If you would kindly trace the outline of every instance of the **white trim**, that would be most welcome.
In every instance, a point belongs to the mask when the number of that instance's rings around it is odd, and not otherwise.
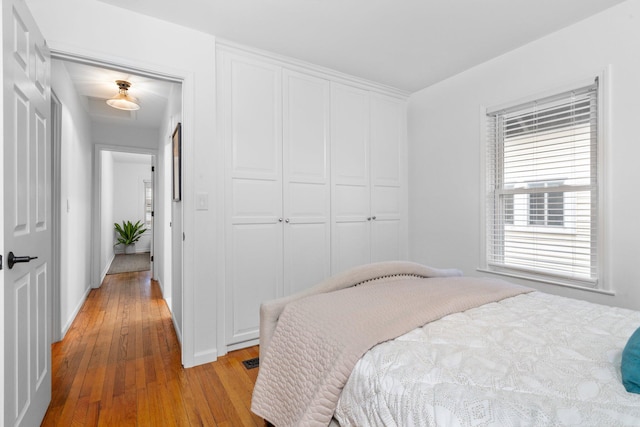
[[[571,284],[561,281],[555,281],[551,279],[541,277],[532,275],[520,274],[503,271],[498,271],[481,268],[477,268],[476,271],[510,277],[522,279],[542,283],[554,285],[602,294],[613,296],[616,295],[614,291]]]
[[[80,300],[78,304],[69,318],[67,324],[62,328],[61,333],[61,339],[63,339],[68,331],[75,320],[78,314],[82,308],[88,296],[92,289],[92,286],[88,286],[84,294]]]
[[[152,149],[102,144],[94,144],[93,182],[93,198],[92,203],[94,210],[92,217],[95,225],[92,229],[92,243],[91,247],[92,253],[92,262],[93,266],[92,271],[93,288],[100,288],[105,275],[101,275],[100,266],[100,249],[102,244],[101,229],[100,225],[102,220],[101,214],[102,172],[102,163],[100,158],[101,152],[124,152],[129,153],[144,154],[152,156],[152,163],[157,155],[157,149]]]
[[[200,76],[201,68],[180,69],[166,64],[146,63],[138,58],[128,59],[119,55],[112,55],[57,41],[48,40],[49,48],[54,58],[82,61],[86,61],[109,68],[130,71],[134,73],[175,82],[182,84],[181,98],[182,108],[182,151],[183,165],[186,172],[183,177],[183,203],[191,203],[193,199],[195,166],[195,130],[196,74]],[[186,367],[193,366],[196,327],[195,284],[193,277],[196,273],[194,257],[196,239],[187,239],[183,242],[182,277],[183,308],[182,313],[183,339],[181,347],[182,364]],[[188,215],[183,215],[181,227],[188,237],[195,226],[195,211]],[[93,255],[92,260],[92,271],[96,271],[96,261],[99,255]],[[92,250],[95,250],[95,242],[92,242]],[[212,111],[212,117],[216,117],[216,112]],[[209,77],[215,79],[215,75]]]
[[[116,253],[115,252],[101,273],[100,280],[100,282],[101,284],[104,280],[109,270],[112,263],[115,258]]]
[[[52,152],[51,159],[52,181],[51,203],[52,215],[52,226],[51,289],[52,298],[51,305],[51,341],[56,342],[62,340],[61,313],[61,261],[60,257],[61,251],[61,146],[62,133],[61,131],[62,123],[62,113],[63,107],[61,102],[53,90],[51,90],[51,102]]]
[[[497,112],[511,107],[554,96],[566,92],[588,86],[593,84],[596,78],[603,79],[604,72],[602,69],[577,78],[567,82],[563,82],[552,88],[527,94],[520,98],[504,101],[499,104],[491,106],[485,109],[485,115]]]
[[[218,357],[218,353],[216,349],[212,349],[206,351],[196,352],[194,356],[194,361],[195,365],[200,365],[216,361]]]
[[[216,44],[217,48],[223,51],[241,53],[259,56],[261,60],[270,62],[277,65],[285,66],[289,69],[344,84],[388,95],[396,98],[407,99],[412,93],[403,90],[379,83],[354,76],[331,69],[289,57],[222,39],[216,38]]]
[[[103,58],[97,58],[95,51],[83,51],[74,46],[65,46],[64,44],[56,42],[49,46],[52,59],[54,59],[105,68],[114,69],[119,71],[128,72],[145,77],[168,82],[178,83],[182,83],[183,78],[179,77],[182,73],[174,70],[167,73],[154,71],[151,66],[140,65],[138,62],[134,63],[126,61],[122,58],[109,57]]]
[[[610,64],[598,73],[600,89],[598,97],[598,109],[600,113],[598,119],[598,191],[599,202],[598,235],[598,247],[600,280],[599,289],[612,292],[614,291],[612,280],[613,275],[611,271],[610,256],[607,249],[614,247],[611,243],[612,236],[610,232],[608,219],[613,217],[609,196],[612,192],[609,187],[610,179],[610,173],[613,169],[609,163],[609,145],[611,141],[611,124],[612,120],[611,107],[611,66]]]
[[[230,345],[227,345],[226,348],[227,352],[229,352],[254,346],[259,344],[259,338],[255,339],[241,342]]]
[[[181,332],[179,327],[178,326],[175,316],[173,316],[173,312],[171,310],[169,305],[169,312],[171,313],[171,317],[174,328],[178,341],[180,343],[181,349],[183,346],[183,341]],[[166,304],[166,299],[165,302]],[[184,362],[183,365],[184,367]]]

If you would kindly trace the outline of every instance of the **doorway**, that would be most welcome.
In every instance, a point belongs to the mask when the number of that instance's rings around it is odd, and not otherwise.
[[[60,104],[56,127],[60,130],[60,157],[53,159],[54,180],[60,180],[60,190],[54,197],[59,215],[57,223],[61,235],[52,244],[60,246],[59,283],[54,290],[55,299],[52,313],[58,318],[58,325],[52,336],[58,339],[62,338],[80,309],[90,290],[100,286],[111,257],[119,248],[114,248],[114,222],[130,218],[134,222],[139,219],[151,226],[153,231],[142,245],[153,255],[152,274],[159,284],[174,316],[182,312],[173,309],[171,302],[172,288],[176,280],[172,272],[172,264],[183,260],[171,258],[172,241],[170,225],[173,221],[171,195],[171,170],[165,167],[166,146],[170,146],[170,135],[176,123],[182,120],[182,86],[180,80],[83,58],[52,54],[52,84]],[[126,218],[114,217],[113,192],[104,190],[104,185],[109,185],[103,175],[103,153],[114,153],[121,160],[126,157],[145,156],[148,160],[149,174],[134,180],[131,185],[135,197],[139,196],[144,200],[150,185],[153,196],[151,212],[147,212],[147,203],[141,203],[140,209]],[[139,99],[141,108],[137,111],[116,110],[104,102],[118,91],[115,80],[131,80],[131,92]]]
[[[97,146],[97,165],[99,169],[96,173],[99,185],[99,216],[100,240],[99,248],[101,284],[106,274],[114,273],[114,261],[129,257],[137,260],[148,259],[150,264],[142,265],[138,262],[128,262],[130,270],[118,268],[116,272],[137,271],[148,266],[151,273],[151,278],[155,279],[157,275],[154,271],[154,226],[153,222],[154,212],[155,153],[146,153],[141,150],[123,152],[123,148]],[[144,231],[133,245],[127,246],[118,243],[118,234],[113,232],[115,223],[126,229],[125,223],[130,223],[141,227]]]

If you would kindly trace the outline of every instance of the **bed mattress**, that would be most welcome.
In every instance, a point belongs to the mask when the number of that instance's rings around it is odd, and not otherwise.
[[[343,390],[334,416],[342,426],[442,426],[588,425],[597,426],[640,425],[640,395],[627,393],[622,384],[620,371],[621,353],[629,337],[640,324],[640,312],[594,304],[535,291],[445,317],[371,349],[358,362]]]

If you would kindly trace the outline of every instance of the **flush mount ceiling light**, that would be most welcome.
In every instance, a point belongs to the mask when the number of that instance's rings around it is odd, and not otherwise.
[[[116,80],[116,84],[118,85],[119,89],[118,94],[111,98],[106,101],[108,105],[116,109],[132,111],[133,110],[138,110],[140,107],[136,98],[133,97],[128,94],[128,90],[131,85],[128,81],[120,80]]]

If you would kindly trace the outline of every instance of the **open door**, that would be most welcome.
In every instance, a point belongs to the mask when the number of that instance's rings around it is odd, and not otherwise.
[[[51,340],[50,333],[51,263],[51,206],[50,55],[44,40],[23,0],[2,0],[3,78],[2,130],[3,136],[2,204],[3,224],[1,239],[3,263],[0,281],[3,294],[3,368],[3,420],[5,426],[35,426],[41,423],[51,398]]]

